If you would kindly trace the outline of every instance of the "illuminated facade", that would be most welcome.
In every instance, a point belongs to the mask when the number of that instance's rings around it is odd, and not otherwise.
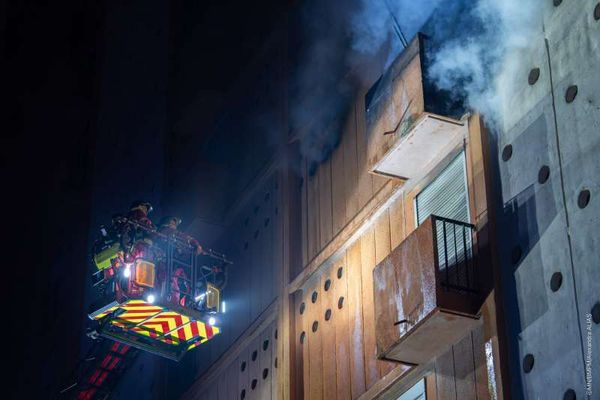
[[[598,355],[586,343],[599,343],[600,322],[597,225],[598,149],[599,29],[597,1],[540,5],[543,17],[532,46],[518,54],[522,69],[504,80],[512,87],[513,98],[504,99],[501,125],[491,132],[479,115],[447,107],[427,81],[427,57],[422,36],[414,39],[374,86],[362,88],[350,106],[338,145],[318,164],[307,160],[297,140],[303,132],[292,134],[263,168],[228,215],[228,229],[223,242],[231,245],[227,252],[239,268],[229,284],[228,321],[224,321],[221,345],[215,338],[216,356],[207,361],[207,349],[198,352],[199,374],[183,396],[190,399],[369,399],[373,398],[416,399],[587,398],[590,382],[600,382]]]

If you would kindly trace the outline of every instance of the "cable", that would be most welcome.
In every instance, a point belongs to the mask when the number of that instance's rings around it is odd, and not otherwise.
[[[404,48],[408,48],[408,42],[400,26],[399,22],[396,17],[390,5],[389,4],[388,0],[383,0],[392,18],[394,30]]]

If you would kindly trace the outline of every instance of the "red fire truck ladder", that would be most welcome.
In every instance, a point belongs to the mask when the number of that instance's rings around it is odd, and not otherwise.
[[[81,360],[75,369],[69,385],[61,390],[55,398],[59,399],[92,400],[101,400],[109,398],[121,377],[129,366],[133,363],[139,352],[140,351],[128,345],[103,339],[95,341],[85,358]]]

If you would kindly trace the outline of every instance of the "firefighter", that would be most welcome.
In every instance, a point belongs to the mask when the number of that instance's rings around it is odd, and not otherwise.
[[[196,239],[189,235],[177,229],[181,223],[181,218],[170,216],[162,219],[160,223],[159,233],[165,236],[162,241],[166,245],[169,240],[175,240],[177,245],[176,250],[182,252],[190,249],[194,251],[196,255],[204,253],[202,247]],[[187,273],[183,268],[179,267],[174,270],[170,285],[171,292],[170,297],[172,302],[184,307],[192,301],[191,285]]]
[[[153,209],[150,203],[142,201],[136,201],[131,204],[129,212],[127,216],[129,220],[137,223],[147,228],[151,229],[155,229],[154,225],[150,219],[149,216]]]
[[[152,207],[150,203],[143,201],[136,201],[131,204],[130,209],[125,220],[134,224],[125,223],[121,235],[121,244],[126,253],[126,262],[132,262],[139,257],[143,257],[153,259],[152,248],[154,237],[153,233],[156,229],[154,224],[149,217]]]
[[[204,250],[197,240],[191,236],[179,230],[178,228],[181,223],[181,219],[177,217],[169,216],[163,218],[160,223],[159,232],[160,233],[170,238],[176,239],[178,243],[182,245],[187,245],[191,247],[196,253],[198,255],[204,254]]]

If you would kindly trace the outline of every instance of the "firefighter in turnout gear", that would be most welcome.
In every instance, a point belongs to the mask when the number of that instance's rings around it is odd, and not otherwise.
[[[141,225],[151,229],[155,229],[153,222],[150,220],[149,215],[153,210],[153,209],[150,203],[142,201],[134,201],[131,206],[129,212],[127,216],[129,220],[139,223]]]
[[[127,219],[135,225],[128,225],[123,234],[122,244],[126,249],[126,255],[125,262],[132,263],[138,258],[144,258],[154,260],[160,256],[153,246],[154,236],[151,232],[156,229],[154,224],[148,216],[153,209],[150,203],[142,201],[137,201],[131,204]]]
[[[170,238],[174,238],[183,245],[187,245],[195,249],[197,255],[204,254],[203,248],[196,239],[189,235],[179,230],[178,228],[181,223],[181,218],[169,216],[162,219],[160,224],[159,233],[160,233]]]
[[[177,229],[181,223],[181,218],[170,216],[162,218],[158,232],[167,239],[174,239],[178,243],[177,248],[178,252],[185,251],[184,247],[193,248],[197,256],[204,253],[202,247],[196,239],[189,235]],[[191,287],[188,275],[184,269],[180,267],[174,270],[171,279],[170,285],[171,291],[171,302],[181,306],[185,306],[192,301]],[[160,240],[166,241],[164,238]]]
[[[105,281],[114,283],[114,295],[116,300],[120,302],[133,295],[142,295],[146,289],[130,280],[132,267],[139,260],[144,260],[154,265],[162,256],[162,250],[153,245],[155,227],[148,215],[153,209],[149,202],[137,201],[131,204],[130,209],[126,216],[120,215],[113,216],[110,232],[110,239],[119,248],[110,260],[110,267],[105,269]]]

